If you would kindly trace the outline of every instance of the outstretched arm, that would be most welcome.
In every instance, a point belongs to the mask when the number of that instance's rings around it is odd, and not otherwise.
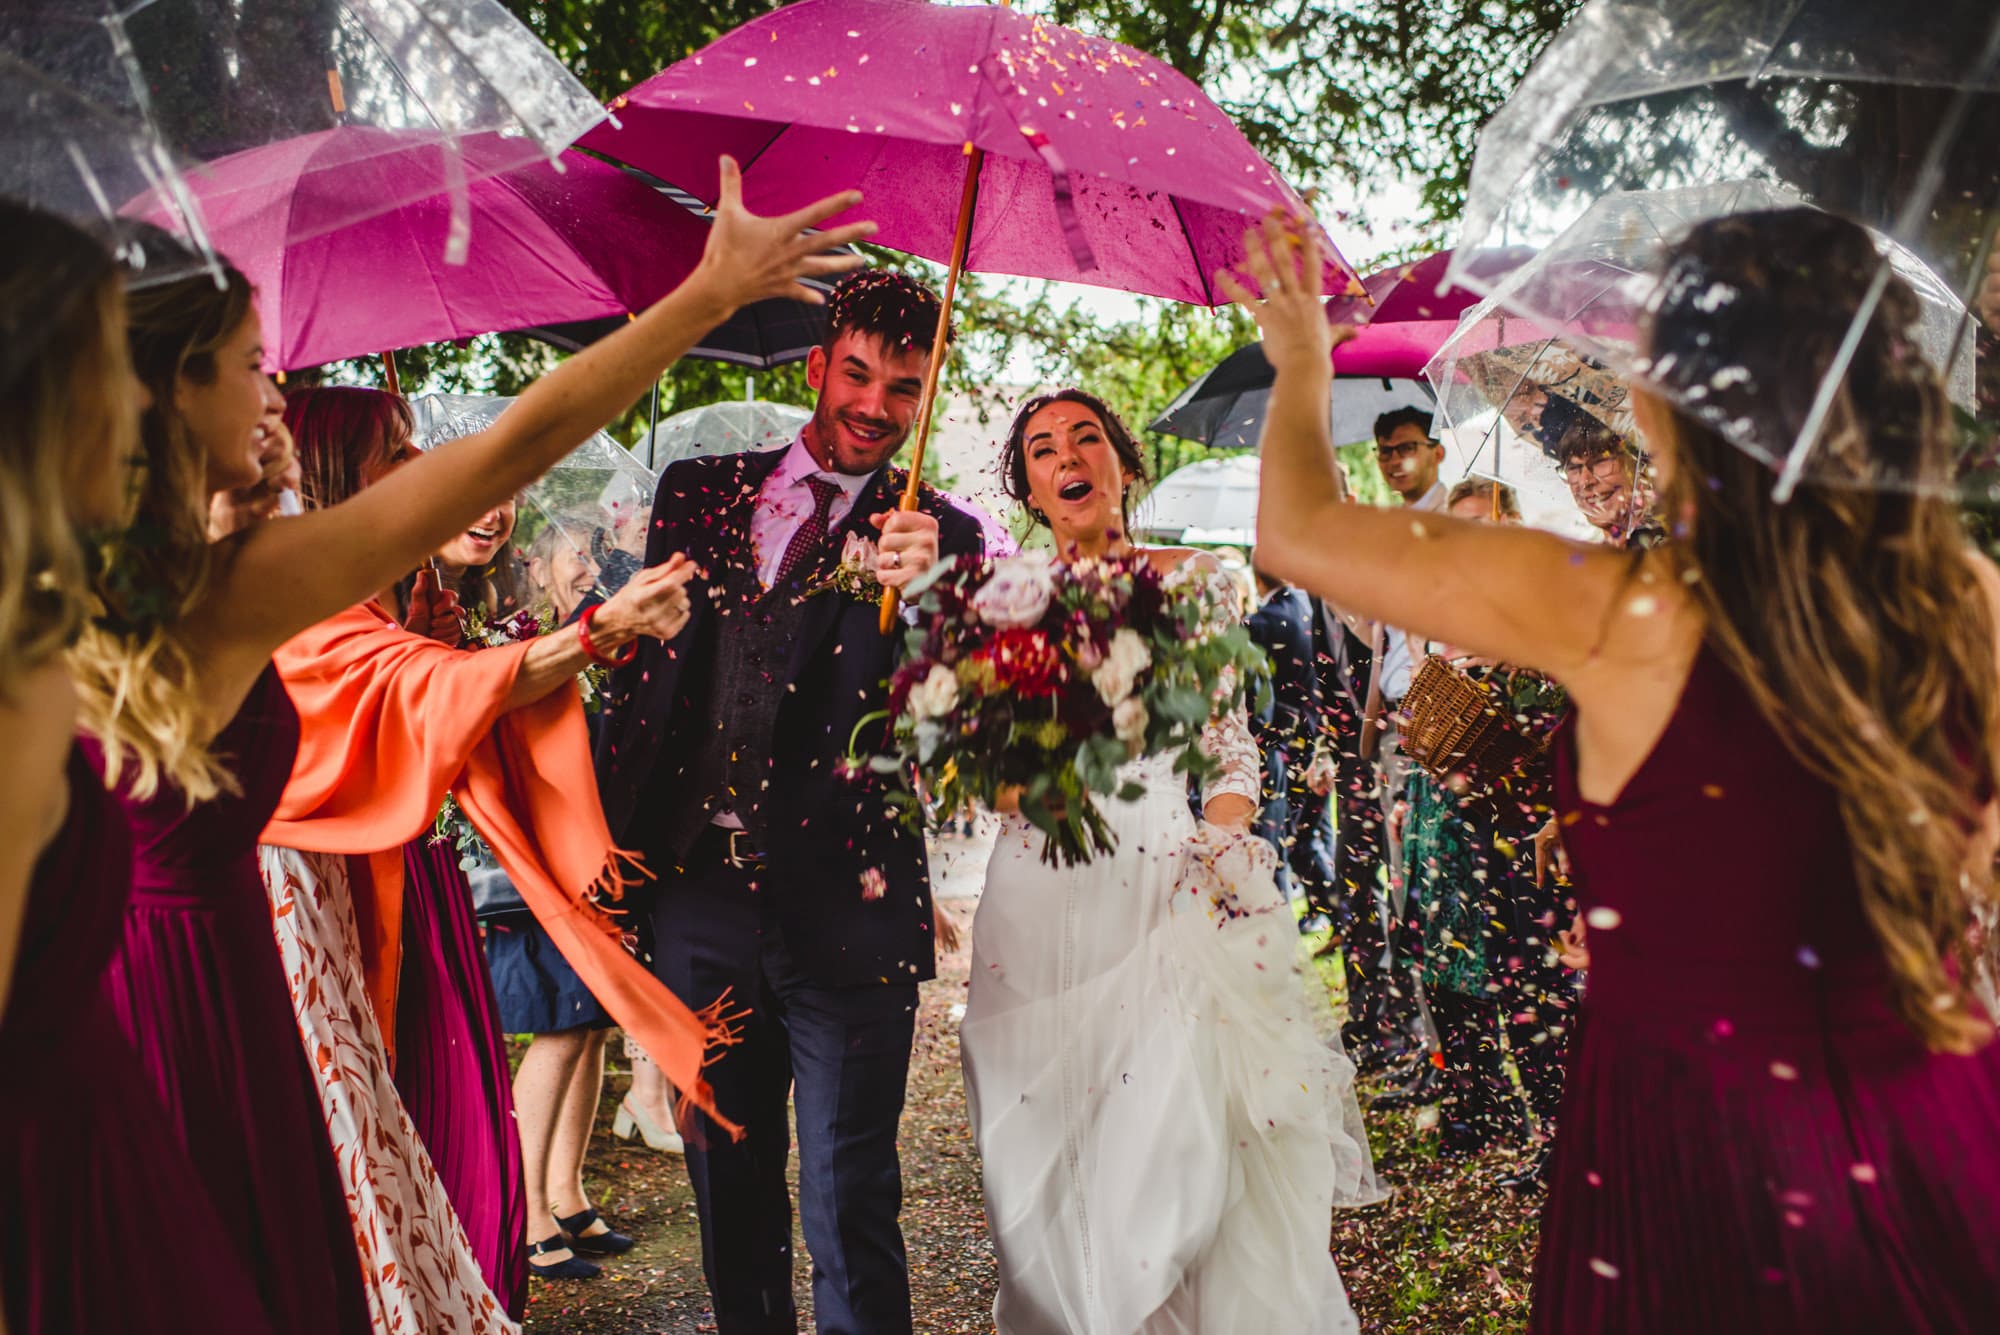
[[[1471,523],[1446,516],[1344,503],[1326,413],[1333,347],[1354,335],[1351,327],[1329,328],[1322,305],[1319,246],[1284,220],[1270,219],[1246,233],[1246,268],[1256,291],[1226,273],[1223,286],[1256,317],[1276,376],[1262,433],[1258,526],[1258,558],[1274,573],[1352,612],[1503,661],[1539,668],[1561,678],[1583,665],[1599,647],[1616,598],[1630,576],[1627,556],[1523,528]]]
[[[806,230],[860,202],[855,191],[837,195],[784,217],[762,218],[744,211],[736,166],[725,158],[720,203],[702,260],[690,278],[636,319],[542,377],[488,430],[438,447],[338,507],[254,526],[219,564],[217,586],[183,632],[191,652],[205,661],[204,687],[213,673],[216,659],[256,666],[284,639],[387,585],[491,506],[518,492],[643,393],[666,367],[744,303],[777,295],[818,303],[824,299],[798,280],[853,268],[860,258],[824,252],[872,233],[873,224],[859,223],[816,234]]]
[[[601,654],[616,657],[642,635],[664,640],[675,637],[689,620],[690,602],[686,587],[696,572],[688,558],[676,552],[665,564],[643,569],[601,606],[591,622],[591,641]],[[526,653],[505,707],[512,710],[541,699],[592,665],[576,627],[565,627],[538,638]]]

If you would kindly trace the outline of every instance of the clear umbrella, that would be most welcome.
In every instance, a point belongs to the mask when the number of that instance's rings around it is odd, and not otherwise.
[[[0,49],[0,195],[64,217],[104,235],[119,248],[119,260],[143,282],[169,280],[212,264],[213,254],[196,211],[189,204],[188,167],[140,120],[127,118],[89,100],[66,83]],[[118,233],[119,206],[139,195],[169,203],[160,221],[171,226],[194,254],[194,260],[146,270],[147,250]]]
[[[2000,114],[2000,7],[1987,0],[1939,0],[1916,14],[1869,0],[1591,0],[1550,46],[1481,136],[1459,245],[1546,243],[1612,193],[1686,188],[1720,180],[1756,181],[1820,208],[1853,216],[1915,257],[1964,310],[1982,275],[2000,218],[2000,138],[1990,132]],[[1792,439],[1775,448],[1780,494],[1810,475],[1848,476],[1850,469],[1811,460],[1825,411],[1845,371],[1845,353],[1825,377],[1819,401]],[[1871,316],[1896,267],[1885,261],[1861,279],[1861,320]],[[1976,335],[1972,321],[1963,318],[1936,364],[1951,367]],[[1453,272],[1454,280],[1479,289],[1479,275]],[[1911,485],[1917,480],[1874,477],[1873,485]]]
[[[559,547],[577,561],[569,578],[595,583],[601,573],[608,579],[615,566],[627,575],[643,556],[646,521],[651,509],[657,476],[606,432],[595,433],[521,493],[512,545],[517,552],[527,554]],[[500,396],[429,394],[411,399],[415,444],[424,449],[488,427],[515,400]]]
[[[1501,421],[1550,452],[1580,413],[1600,420],[1622,437],[1632,433],[1625,407],[1626,382],[1641,382],[1772,467],[1774,474],[1847,484],[1903,489],[1951,488],[1955,479],[1911,477],[1847,452],[1799,454],[1797,437],[1768,438],[1752,420],[1732,410],[1728,367],[1690,384],[1668,357],[1652,364],[1639,356],[1637,332],[1658,290],[1653,267],[1664,245],[1705,219],[1754,210],[1799,206],[1800,197],[1783,186],[1761,181],[1720,182],[1669,190],[1613,193],[1599,200],[1529,262],[1509,274],[1470,312],[1427,369],[1445,422],[1458,432],[1478,418],[1490,436]],[[1969,319],[1966,307],[1942,279],[1905,246],[1878,236],[1883,268],[1916,292],[1923,314],[1912,332],[1918,349],[1941,371],[1953,402],[1968,408],[1973,400],[1973,348],[1962,335]],[[1733,294],[1717,290],[1712,300],[1730,300]]]
[[[705,405],[680,412],[665,419],[635,449],[659,471],[683,459],[787,447],[811,415],[810,409],[764,400],[734,400]]]
[[[495,0],[206,0],[21,0],[0,12],[0,47],[22,65],[136,128],[184,162],[200,165],[283,141],[328,140],[313,160],[317,172],[345,173],[385,153],[417,154],[419,164],[373,174],[368,188],[326,192],[322,203],[287,220],[285,241],[309,238],[433,195],[454,194],[460,202],[450,244],[461,255],[466,239],[462,199],[469,166],[456,147],[462,137],[489,131],[512,145],[512,153],[484,159],[469,170],[491,174],[553,155],[603,117],[603,110],[557,58]],[[104,192],[113,207],[136,213],[180,210],[186,202],[141,175]],[[335,135],[358,128],[382,133]]]

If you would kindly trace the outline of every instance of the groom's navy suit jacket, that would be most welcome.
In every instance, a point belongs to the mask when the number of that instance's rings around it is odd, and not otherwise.
[[[878,605],[828,589],[807,597],[775,722],[761,893],[772,894],[785,943],[801,976],[824,987],[919,981],[934,977],[935,957],[927,856],[923,836],[887,811],[880,789],[841,776],[851,737],[864,717],[886,707],[886,682],[902,646],[903,627],[886,637],[878,630]],[[684,551],[709,575],[690,584],[693,615],[672,641],[641,639],[638,656],[612,678],[597,741],[596,768],[608,823],[618,845],[659,857],[660,798],[695,756],[676,714],[685,702],[711,698],[702,687],[715,650],[717,575],[727,564],[753,563],[751,522],[760,489],[785,452],[776,451],[691,459],[669,466],[658,484],[644,562],[650,567]],[[887,466],[876,472],[828,543],[817,575],[831,574],[846,534],[877,537],[867,517],[895,505],[907,474]],[[982,531],[977,521],[925,488],[919,507],[939,522],[941,558],[983,553]],[[872,868],[884,874],[886,893],[865,899],[862,873]],[[880,743],[886,724],[877,719],[861,732],[862,750]]]

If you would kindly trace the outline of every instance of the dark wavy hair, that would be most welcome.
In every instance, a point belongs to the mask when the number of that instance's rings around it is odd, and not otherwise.
[[[936,336],[941,301],[937,294],[918,280],[892,270],[862,269],[842,278],[830,291],[827,302],[828,319],[823,347],[829,354],[841,333],[859,332],[893,349],[930,351]],[[954,334],[948,324],[945,338],[949,345]]]
[[[1653,378],[1672,405],[1664,440],[1652,443],[1669,465],[1663,501],[1681,539],[1671,548],[1707,617],[1706,635],[1801,762],[1836,791],[1867,919],[1885,956],[1894,1004],[1911,1027],[1933,1050],[1968,1052],[1991,1035],[1984,1009],[1972,994],[1972,908],[1994,899],[1992,868],[1970,857],[1981,807],[1999,789],[1990,747],[1999,725],[1993,621],[1954,502],[1942,495],[1849,484],[1884,475],[1949,477],[1953,432],[1942,381],[1914,345],[1920,303],[1905,283],[1892,278],[1837,385],[1814,456],[1825,461],[1786,503],[1774,500],[1771,467],[1708,426],[1710,412],[1751,427],[1758,439],[1789,441],[1801,430],[1883,260],[1866,230],[1834,215],[1803,208],[1742,214],[1701,223],[1662,257],[1659,300],[1642,335]]]
[[[1002,483],[1008,495],[1023,506],[1036,522],[1046,525],[1046,517],[1032,505],[1024,446],[1026,425],[1036,412],[1055,402],[1071,402],[1087,408],[1098,417],[1122,465],[1135,474],[1136,482],[1148,481],[1148,476],[1140,446],[1123,422],[1104,400],[1080,388],[1068,387],[1030,397],[1017,411],[1002,447],[1000,463]],[[1125,496],[1121,496],[1121,512],[1129,529],[1129,505]]]
[[[409,441],[415,424],[408,402],[400,395],[365,387],[317,386],[293,389],[285,397],[284,420],[293,437],[301,468],[303,502],[310,508],[324,508],[344,502],[363,489],[365,477],[387,464],[397,443]]]

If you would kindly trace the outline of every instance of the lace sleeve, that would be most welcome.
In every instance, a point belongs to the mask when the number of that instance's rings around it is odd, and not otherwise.
[[[1234,794],[1247,798],[1254,806],[1261,801],[1262,779],[1262,756],[1248,725],[1247,712],[1240,706],[1211,721],[1203,731],[1201,745],[1204,753],[1221,764],[1221,771],[1202,785],[1201,799],[1204,806],[1219,795]]]

